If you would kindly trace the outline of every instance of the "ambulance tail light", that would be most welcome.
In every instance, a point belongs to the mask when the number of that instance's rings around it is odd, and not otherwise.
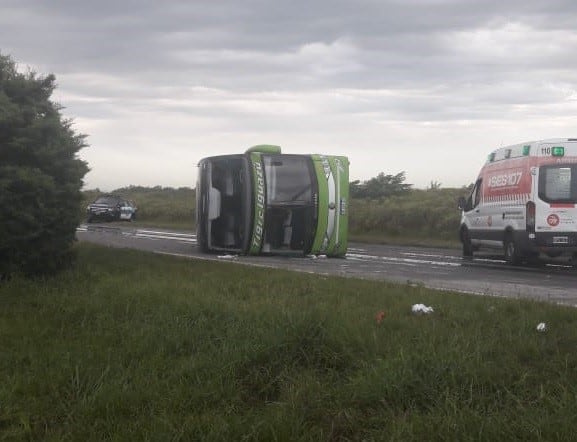
[[[535,233],[535,221],[536,207],[534,202],[530,201],[526,204],[526,231],[529,233]]]

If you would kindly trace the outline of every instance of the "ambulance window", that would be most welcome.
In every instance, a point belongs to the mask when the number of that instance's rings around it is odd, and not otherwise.
[[[577,166],[545,166],[541,168],[539,180],[539,196],[543,201],[550,202],[575,202],[577,198]]]
[[[477,207],[479,204],[481,200],[482,179],[479,179],[476,183],[472,195],[473,199],[472,204],[473,202],[473,207]]]

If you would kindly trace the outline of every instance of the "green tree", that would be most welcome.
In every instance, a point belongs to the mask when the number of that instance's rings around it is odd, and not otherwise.
[[[379,173],[377,177],[374,177],[362,183],[358,180],[349,183],[351,197],[356,198],[378,199],[405,193],[411,190],[412,184],[405,183],[405,172],[403,171],[394,175]]]
[[[20,73],[11,57],[0,54],[0,279],[15,272],[31,275],[49,274],[61,269],[71,261],[76,228],[79,224],[82,181],[88,170],[87,164],[76,157],[79,150],[85,146],[84,136],[73,132],[71,120],[64,119],[60,113],[61,107],[51,101],[50,97],[55,87],[55,75],[39,76],[35,72]]]

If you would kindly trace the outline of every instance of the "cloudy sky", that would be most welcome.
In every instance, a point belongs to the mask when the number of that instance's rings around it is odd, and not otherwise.
[[[559,137],[577,137],[577,2],[550,0],[290,0],[195,0],[185,1],[133,0],[0,0],[0,53],[11,56],[23,68],[56,75],[58,86],[53,98],[65,107],[64,116],[74,118],[76,131],[87,134],[88,146],[80,153],[92,169],[86,177],[86,188],[113,189],[128,185],[195,187],[197,161],[204,156],[241,152],[254,144],[279,144],[286,153],[321,153],[349,156],[351,179],[367,180],[382,172],[394,174],[405,170],[408,182],[421,189],[436,181],[446,188],[471,184],[488,153],[495,147],[532,140]]]

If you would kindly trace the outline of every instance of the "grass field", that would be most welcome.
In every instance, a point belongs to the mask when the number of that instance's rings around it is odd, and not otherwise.
[[[144,441],[232,440],[293,441],[346,440],[438,441],[574,440],[574,424],[577,412],[577,310],[543,303],[461,295],[381,282],[334,278],[221,263],[182,259],[80,244],[75,268],[53,279],[38,281],[13,280],[0,284],[0,380],[0,440],[85,441],[117,440]],[[431,315],[413,315],[410,306],[419,302],[435,308]],[[549,325],[545,333],[535,330],[540,321]],[[374,316],[383,311],[381,323]]]

